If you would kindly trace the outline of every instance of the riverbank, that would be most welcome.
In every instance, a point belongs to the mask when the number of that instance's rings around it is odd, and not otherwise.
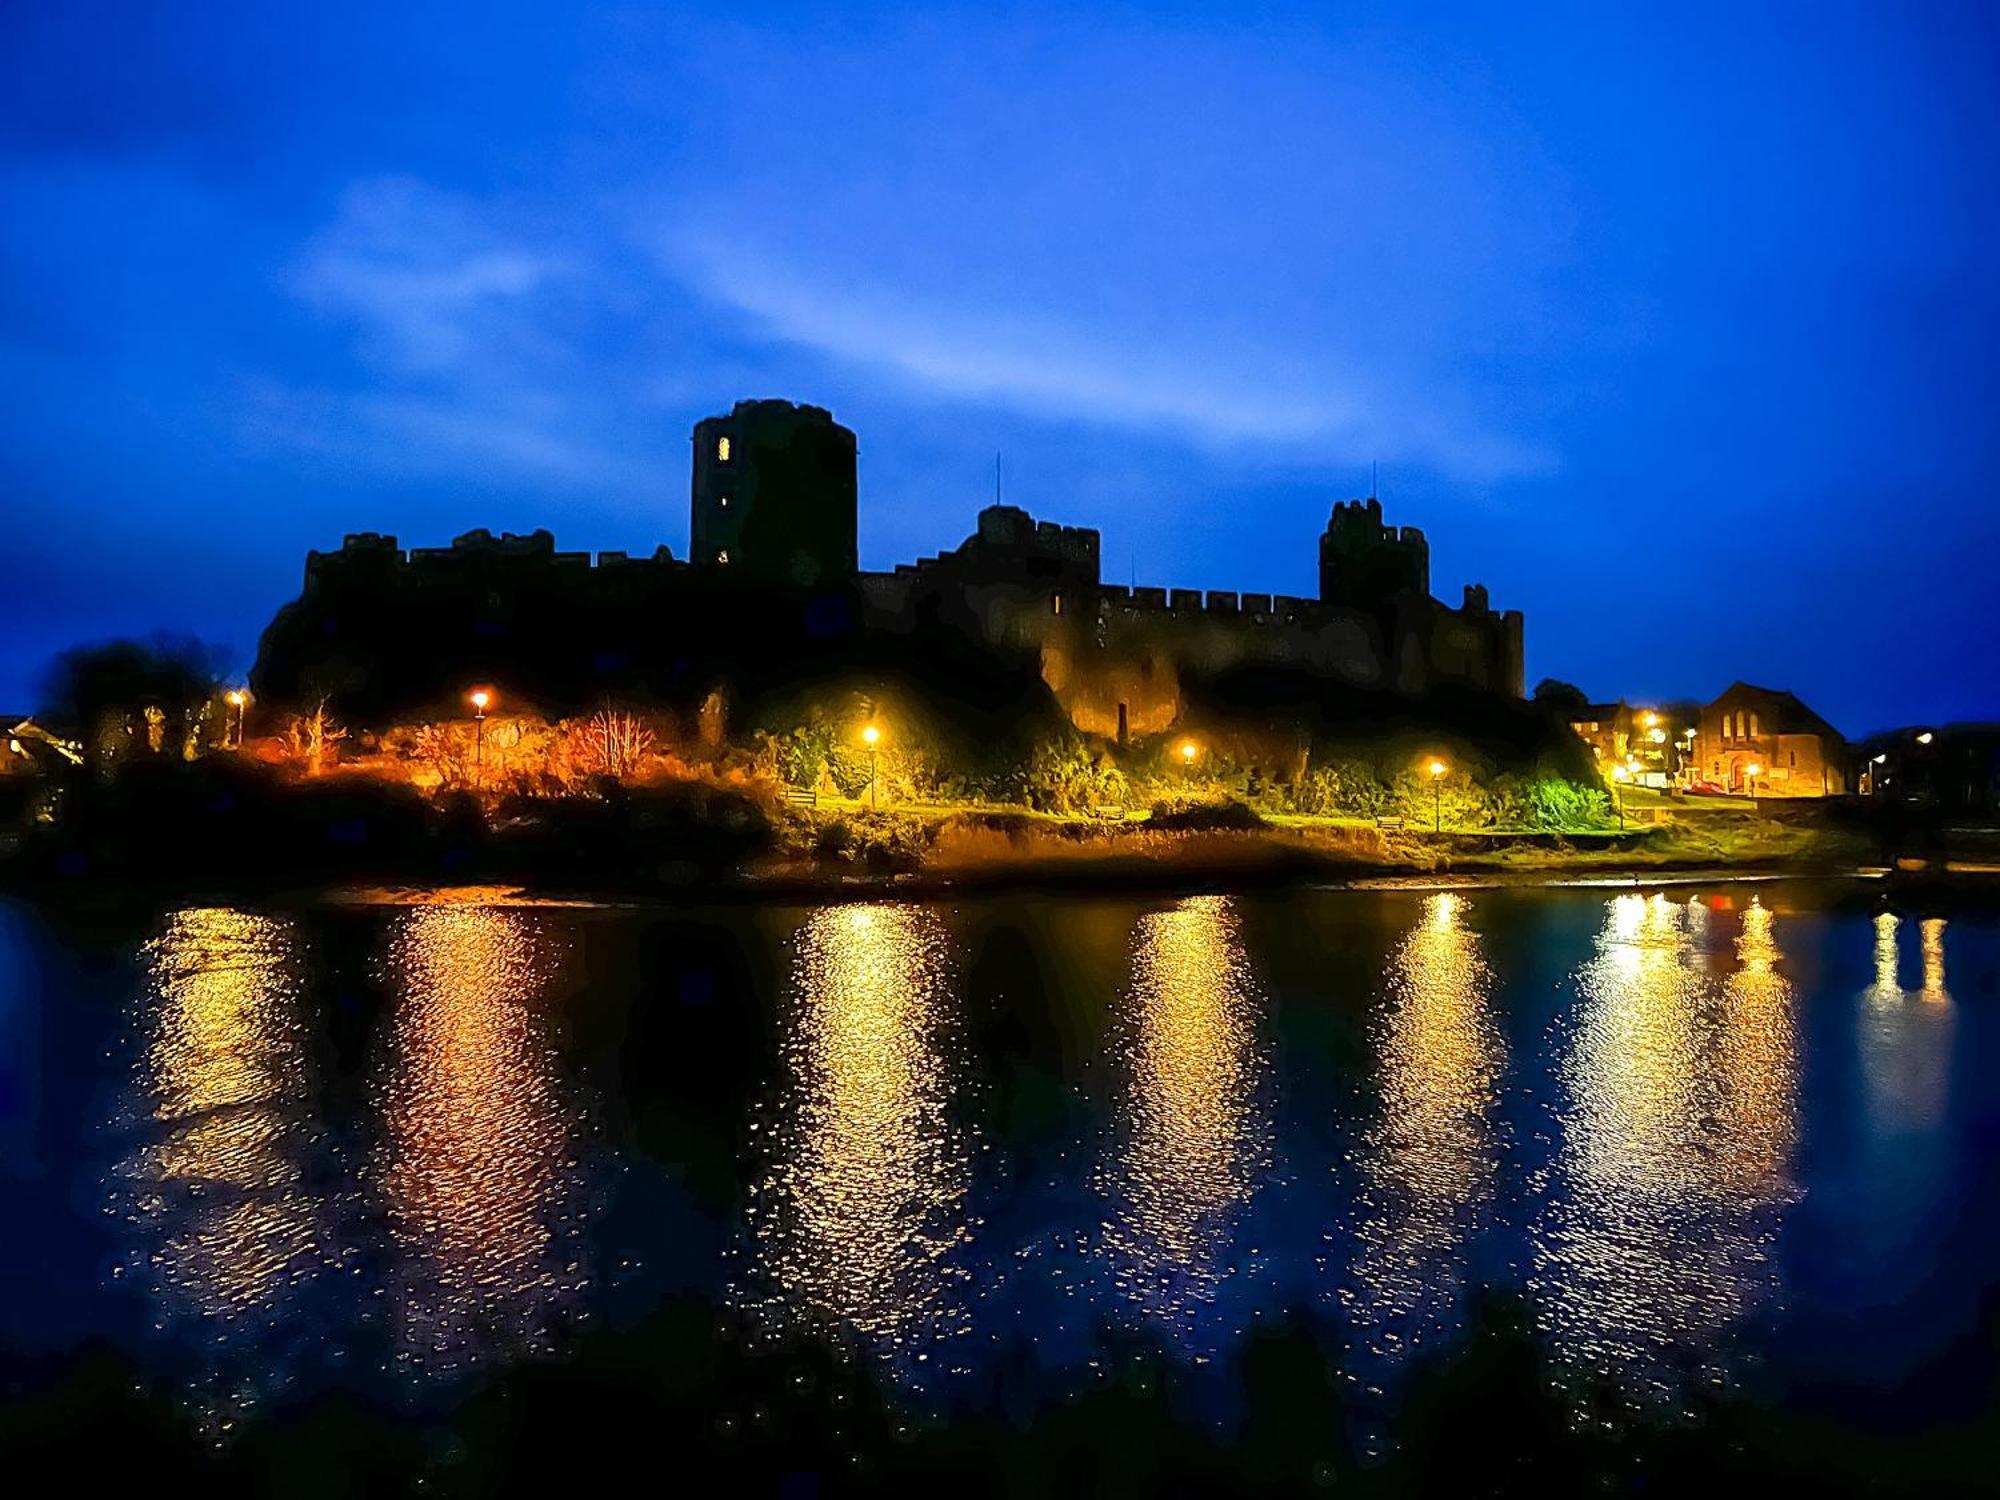
[[[513,900],[673,903],[970,892],[1005,889],[1179,891],[1390,881],[1513,883],[1889,873],[1898,881],[1978,882],[2000,871],[1992,832],[1893,832],[1861,822],[1854,809],[1800,806],[1667,820],[1629,829],[1428,831],[1398,823],[1262,815],[1239,803],[1202,804],[1152,817],[1061,816],[1015,808],[791,806],[729,788],[663,786],[598,798],[475,800],[331,783],[285,790],[228,784],[199,795],[94,799],[27,835],[0,863],[0,886],[24,895],[86,902],[317,899],[331,893],[414,893],[471,888],[507,892]]]

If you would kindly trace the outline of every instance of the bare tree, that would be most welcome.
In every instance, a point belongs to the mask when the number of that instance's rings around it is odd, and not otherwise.
[[[654,732],[634,714],[607,705],[585,719],[569,721],[564,727],[569,763],[581,774],[608,776],[619,780],[636,772],[656,742]]]
[[[329,711],[330,697],[323,695],[305,712],[293,717],[288,727],[287,738],[294,758],[301,762],[308,774],[315,774],[323,768],[325,757],[335,744],[347,737],[348,729],[333,719]]]

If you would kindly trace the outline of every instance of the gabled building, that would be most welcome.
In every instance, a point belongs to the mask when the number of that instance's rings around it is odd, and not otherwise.
[[[1695,743],[1694,777],[1734,793],[1787,798],[1845,795],[1851,788],[1846,741],[1837,730],[1789,691],[1769,689],[1737,681],[1703,709]]]

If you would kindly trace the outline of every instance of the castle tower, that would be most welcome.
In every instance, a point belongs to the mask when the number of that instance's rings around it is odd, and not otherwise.
[[[1428,543],[1420,528],[1385,526],[1379,499],[1336,502],[1320,542],[1320,598],[1329,605],[1373,611],[1389,608],[1401,596],[1429,597],[1430,584]]]
[[[854,432],[835,422],[827,409],[780,400],[738,401],[727,416],[707,418],[694,426],[691,511],[691,561],[700,568],[732,570],[760,582],[813,588],[853,577],[857,567],[857,444]]]

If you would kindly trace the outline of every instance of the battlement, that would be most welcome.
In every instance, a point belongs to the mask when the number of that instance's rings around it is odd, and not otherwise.
[[[552,533],[543,528],[528,534],[502,533],[498,538],[482,527],[456,537],[448,547],[402,549],[396,536],[371,532],[347,534],[338,552],[308,552],[305,581],[308,593],[336,578],[353,578],[379,584],[387,576],[418,580],[499,566],[518,572],[545,572],[551,576],[583,575],[600,568],[623,569],[680,567],[670,548],[661,544],[650,557],[633,558],[625,551],[557,551]]]

